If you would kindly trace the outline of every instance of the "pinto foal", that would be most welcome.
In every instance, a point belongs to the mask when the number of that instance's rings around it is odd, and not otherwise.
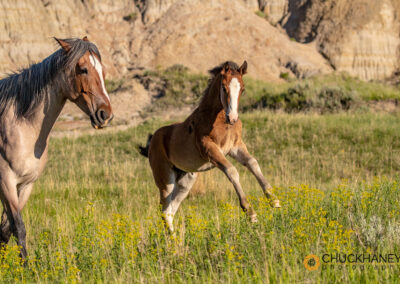
[[[244,88],[242,77],[247,72],[247,62],[245,61],[240,68],[235,62],[227,62],[209,71],[212,76],[200,104],[184,122],[171,125],[160,128],[148,139],[146,147],[139,147],[141,154],[149,158],[155,182],[160,191],[160,201],[162,208],[163,218],[170,231],[174,231],[173,218],[183,200],[187,196],[197,177],[197,172],[206,171],[216,167],[224,173],[233,185],[239,198],[241,207],[248,215],[253,223],[257,221],[256,213],[250,205],[241,186],[237,169],[226,158],[227,154],[247,167],[255,176],[265,194],[271,201],[272,207],[280,207],[279,201],[271,191],[271,186],[264,177],[256,159],[250,155],[242,138],[242,124],[238,117],[238,104]]]

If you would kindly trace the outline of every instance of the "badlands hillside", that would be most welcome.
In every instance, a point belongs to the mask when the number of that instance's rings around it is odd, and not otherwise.
[[[304,76],[320,72],[345,71],[364,80],[388,78],[399,68],[400,26],[400,0],[256,0],[102,0],[70,0],[0,0],[0,75],[42,59],[56,48],[50,37],[87,36],[99,45],[111,76],[119,77],[130,69],[139,67],[152,68],[159,66],[166,67],[177,63],[185,65],[194,71],[202,72],[228,58],[240,61],[245,58],[249,61],[251,76],[266,80],[277,80],[281,72],[290,72],[297,76]]]
[[[122,115],[131,114],[150,103],[149,86],[138,79],[138,72],[163,68],[178,64],[188,67],[192,72],[205,74],[208,69],[228,59],[240,62],[246,59],[249,64],[249,76],[269,82],[279,82],[285,77],[305,78],[312,75],[344,71],[363,80],[381,80],[393,77],[400,69],[400,0],[228,0],[17,0],[0,0],[0,79],[8,73],[41,60],[54,51],[57,47],[52,37],[82,37],[86,35],[99,46],[109,79],[116,80],[124,79],[124,87],[120,89],[113,102]]]

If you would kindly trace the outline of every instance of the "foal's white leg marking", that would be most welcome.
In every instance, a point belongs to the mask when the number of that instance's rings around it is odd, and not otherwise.
[[[251,222],[257,222],[257,216],[255,212],[251,207],[247,200],[244,192],[241,186],[239,179],[239,174],[237,170],[234,166],[231,166],[224,171],[226,175],[233,185],[239,198],[241,205],[243,209],[248,210],[247,213],[249,216],[251,220]]]
[[[280,202],[276,197],[271,191],[272,187],[263,176],[261,169],[256,159],[249,154],[245,146],[235,148],[230,151],[230,155],[235,159],[247,167],[253,174],[256,178],[263,190],[265,195],[271,200],[271,205],[276,208],[280,208]]]
[[[164,205],[163,203],[162,214],[164,215],[165,221],[168,227],[171,232],[174,231],[173,222],[173,215],[171,202],[172,198],[173,192],[176,186],[175,182],[175,178],[176,178],[175,174],[171,174],[170,177],[169,183],[166,187],[168,197],[166,198],[165,203]]]
[[[163,207],[162,214],[164,214],[164,217],[168,227],[171,230],[169,231],[174,231],[173,222],[173,215],[174,215],[172,211],[171,196],[175,186],[175,184],[170,184],[166,186],[169,194],[168,198],[167,198]]]
[[[90,54],[90,61],[92,65],[93,65],[97,72],[99,76],[101,83],[103,91],[109,102],[110,100],[109,96],[105,87],[105,85],[103,77],[102,66],[100,62],[98,60],[94,55]]]
[[[197,173],[188,173],[178,181],[175,181],[172,191],[168,184],[168,192],[170,192],[169,198],[167,200],[168,204],[163,211],[164,216],[165,214],[165,219],[170,230],[172,233],[174,230],[173,223],[173,219],[181,203],[187,196],[195,181],[197,177]]]
[[[237,78],[232,78],[230,84],[229,83],[230,95],[230,101],[228,111],[228,115],[232,115],[233,117],[231,118],[236,119],[237,119],[238,115],[238,103],[240,88],[240,83]]]
[[[195,182],[197,177],[197,173],[188,173],[178,181],[174,190],[171,204],[173,217],[176,213],[181,203],[187,196]]]

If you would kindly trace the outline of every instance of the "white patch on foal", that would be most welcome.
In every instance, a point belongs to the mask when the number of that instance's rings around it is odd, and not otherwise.
[[[229,85],[230,93],[230,98],[229,109],[229,113],[232,113],[232,116],[237,119],[238,113],[238,103],[240,88],[240,83],[237,78],[232,78]]]
[[[99,76],[101,83],[103,91],[103,92],[106,96],[109,101],[110,101],[110,99],[106,89],[105,86],[103,77],[102,66],[101,64],[95,56],[91,54],[90,57],[90,61],[92,65],[93,65],[97,72]]]

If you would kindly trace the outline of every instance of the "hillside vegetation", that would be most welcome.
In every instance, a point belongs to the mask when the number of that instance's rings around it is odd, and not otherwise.
[[[313,76],[307,79],[299,80],[287,77],[288,73],[282,73],[281,77],[287,79],[283,82],[277,83],[256,80],[249,76],[244,76],[245,92],[241,98],[240,105],[241,110],[247,112],[256,109],[263,109],[282,110],[286,112],[306,112],[329,113],[347,110],[367,109],[378,101],[390,101],[396,105],[400,97],[400,90],[399,86],[376,82],[365,82],[342,73],[334,74]],[[194,73],[182,65],[175,65],[165,69],[144,71],[139,77],[141,84],[153,94],[153,103],[142,114],[153,115],[157,112],[174,109],[181,109],[187,107],[192,108],[197,105],[207,85],[209,76]]]

